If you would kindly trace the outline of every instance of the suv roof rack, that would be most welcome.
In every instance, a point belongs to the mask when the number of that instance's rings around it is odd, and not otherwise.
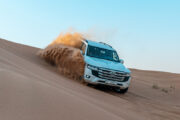
[[[112,46],[108,44],[103,42],[98,42],[105,45],[107,45],[112,48]]]

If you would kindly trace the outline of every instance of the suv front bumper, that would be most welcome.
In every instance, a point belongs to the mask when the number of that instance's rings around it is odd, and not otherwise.
[[[85,69],[84,78],[85,82],[96,85],[100,84],[103,85],[111,86],[116,87],[120,87],[122,89],[128,88],[130,84],[131,78],[130,76],[128,80],[124,82],[123,80],[123,82],[119,81],[105,79],[97,77],[92,74],[92,70],[87,68]]]

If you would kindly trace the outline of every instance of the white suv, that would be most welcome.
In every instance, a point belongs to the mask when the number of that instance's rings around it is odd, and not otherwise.
[[[124,66],[123,63],[124,61],[121,59],[119,59],[118,55],[115,49],[113,49],[110,45],[100,42],[96,42],[88,40],[84,40],[83,42],[82,40],[81,52],[84,57],[84,60],[86,64],[85,67],[84,78],[85,82],[90,83],[88,84],[99,85],[97,84],[105,85],[113,87],[116,92],[125,93],[126,93],[130,84],[131,77],[131,73],[129,69]]]

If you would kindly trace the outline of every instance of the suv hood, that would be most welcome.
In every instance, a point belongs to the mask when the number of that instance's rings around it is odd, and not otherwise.
[[[131,73],[129,69],[127,68],[122,64],[118,62],[115,62],[102,59],[95,58],[93,57],[85,56],[85,58],[84,58],[86,63],[94,66],[105,68],[119,71],[129,73]]]

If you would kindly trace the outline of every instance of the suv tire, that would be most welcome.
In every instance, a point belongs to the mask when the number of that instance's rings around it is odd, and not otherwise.
[[[115,86],[114,91],[118,93],[125,94],[128,90],[128,88],[122,89],[118,88],[120,87],[116,87]]]

